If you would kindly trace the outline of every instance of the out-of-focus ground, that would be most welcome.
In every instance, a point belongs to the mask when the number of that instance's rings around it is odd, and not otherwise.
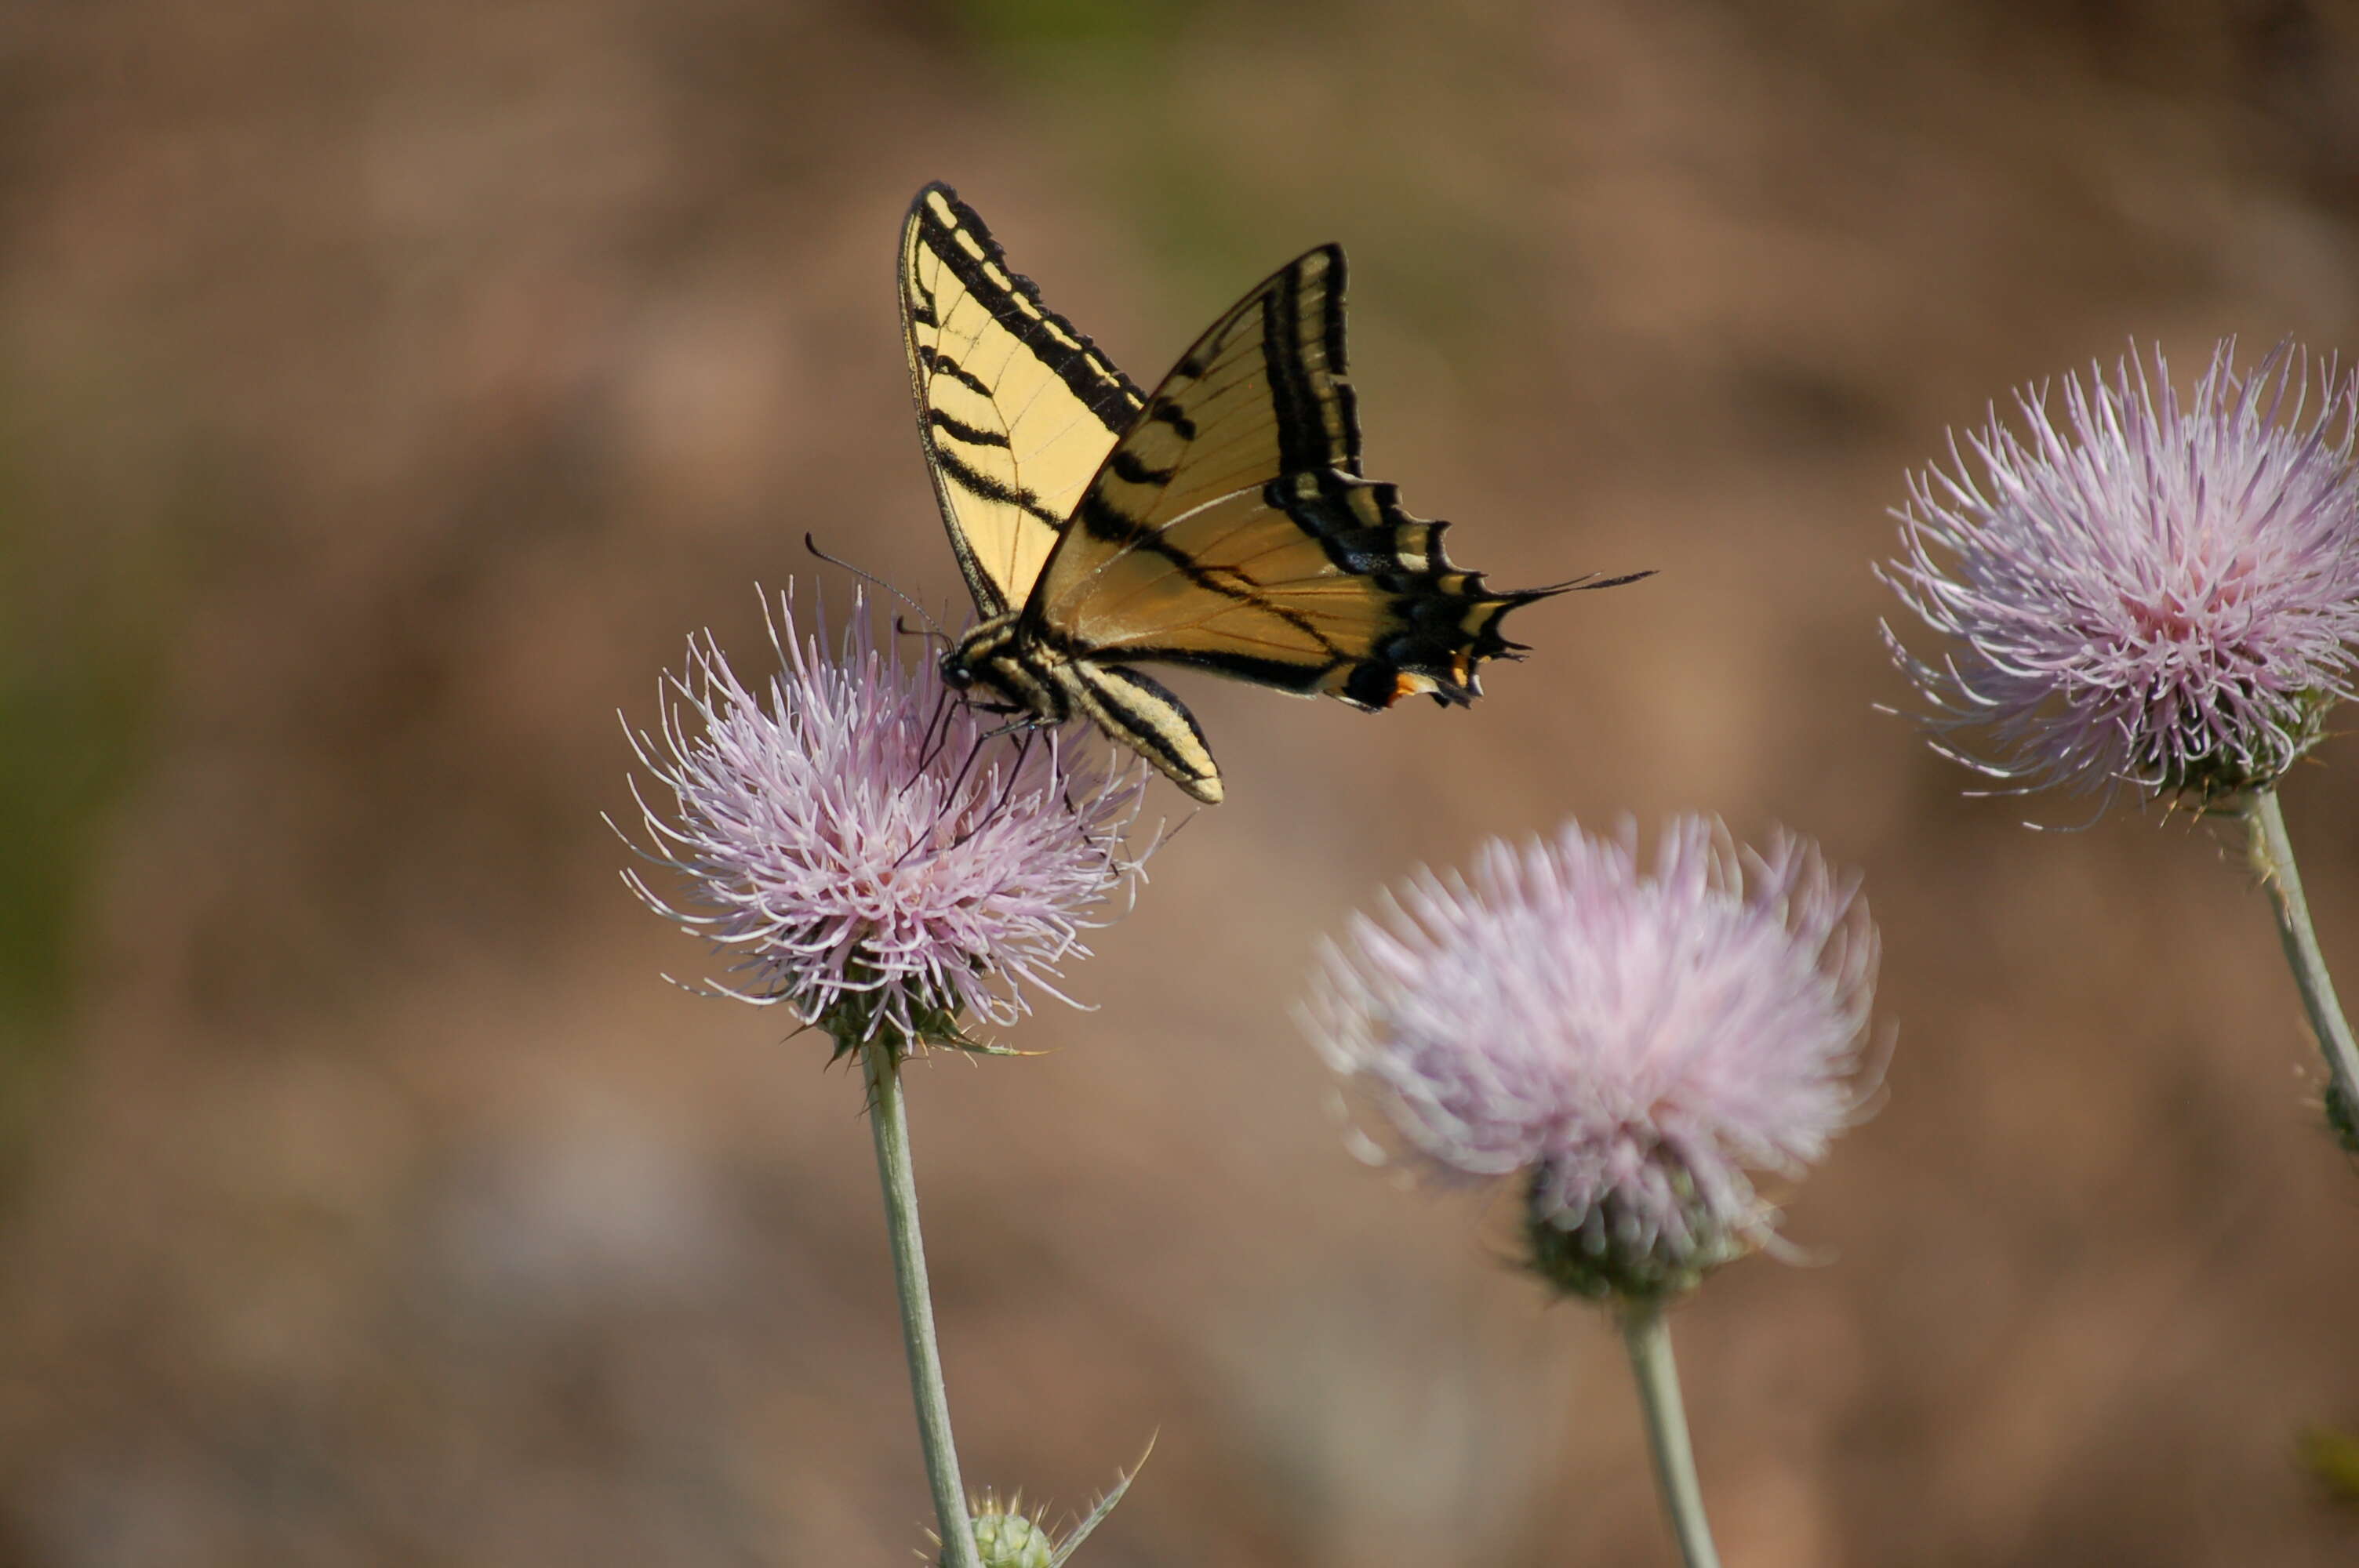
[[[1011,1039],[1047,1054],[916,1074],[919,1170],[968,1477],[1080,1506],[1159,1433],[1148,1469],[1083,1563],[1290,1568],[1669,1563],[1617,1344],[1592,1313],[1549,1306],[1501,1260],[1495,1212],[1394,1184],[1348,1158],[1289,1010],[1318,935],[1417,861],[1458,861],[1480,837],[1704,808],[1746,837],[1784,821],[1864,871],[1887,944],[1888,1101],[1794,1197],[1789,1232],[1813,1261],[1732,1269],[1677,1320],[1703,1472],[1733,1564],[2328,1564],[2359,1557],[2359,1519],[2320,1497],[2293,1460],[2308,1423],[2359,1424],[2359,1178],[2314,1132],[2315,1068],[2262,901],[2223,838],[2150,813],[2067,834],[2082,805],[1981,801],[1876,704],[1906,700],[1876,640],[1902,475],[2011,387],[2157,340],[2185,380],[2219,334],[2359,350],[2359,20],[2341,5],[1951,3],[1027,5],[27,0],[0,13],[0,1565],[821,1564],[911,1562],[926,1516],[857,1087],[779,1019],[668,987],[703,955],[625,897],[603,812],[627,808],[623,733],[699,626],[755,662],[760,584],[849,596],[801,534],[947,605],[960,591],[911,433],[889,265],[903,205],[926,178],[953,180],[1060,307],[1145,379],[1246,283],[1311,243],[1346,243],[1369,464],[1503,583],[1655,567],[1646,584],[1523,612],[1534,653],[1473,712],[1364,715],[1183,680],[1228,773],[1233,804],[1195,815],[1072,984],[1098,1011],[1047,1012]],[[2359,746],[2339,740],[2287,792],[2328,946],[2359,987]]]

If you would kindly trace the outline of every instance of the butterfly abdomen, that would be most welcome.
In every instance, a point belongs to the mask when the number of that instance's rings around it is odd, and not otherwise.
[[[1109,737],[1133,749],[1196,799],[1217,806],[1224,797],[1224,789],[1202,731],[1190,712],[1169,690],[1140,672],[1126,666],[1077,662],[1063,665],[1057,674],[1069,681],[1076,703]]]

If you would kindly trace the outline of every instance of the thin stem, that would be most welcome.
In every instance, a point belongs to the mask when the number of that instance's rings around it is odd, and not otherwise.
[[[1632,1303],[1624,1308],[1620,1320],[1646,1418],[1658,1483],[1665,1510],[1674,1529],[1687,1568],[1718,1568],[1719,1561],[1712,1540],[1693,1459],[1668,1327],[1659,1303]]]
[[[980,1568],[951,1431],[946,1391],[923,1252],[905,1103],[898,1076],[901,1055],[896,1045],[880,1039],[863,1047],[871,1122],[890,1237],[906,1347],[921,1442],[943,1544],[945,1568]]]
[[[2334,1095],[2346,1116],[2359,1114],[2359,1044],[2341,1007],[2312,924],[2279,802],[2274,788],[2253,791],[2245,803],[2252,861],[2271,896],[2286,956],[2332,1080]]]

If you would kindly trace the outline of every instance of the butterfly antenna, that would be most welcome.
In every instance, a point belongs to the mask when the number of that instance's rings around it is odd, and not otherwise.
[[[904,636],[916,635],[940,640],[943,646],[948,647],[953,645],[953,640],[944,632],[935,627],[911,628],[902,617],[896,615],[895,629],[897,633]]]
[[[805,540],[807,550],[818,559],[839,568],[899,600],[916,612],[925,623],[927,634],[940,638],[947,643],[952,640],[940,628],[922,604],[888,580],[829,554],[817,546],[814,534],[807,531]],[[897,616],[896,628],[900,630],[900,622]]]

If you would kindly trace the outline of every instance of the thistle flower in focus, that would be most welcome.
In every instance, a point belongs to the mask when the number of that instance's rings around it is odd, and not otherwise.
[[[1878,940],[1852,880],[1836,877],[1808,840],[1782,833],[1760,854],[1738,850],[1714,821],[1685,816],[1669,824],[1649,871],[1641,870],[1634,826],[1609,840],[1567,824],[1552,840],[1484,845],[1468,877],[1421,874],[1396,893],[1388,919],[1356,918],[1343,943],[1329,945],[1305,1016],[1316,1043],[1335,1070],[1373,1091],[1398,1136],[1431,1172],[1468,1180],[1521,1179],[1532,1264],[1560,1289],[1588,1297],[1656,1302],[1690,1288],[1710,1270],[1773,1240],[1777,1210],[1756,1190],[1749,1172],[1798,1176],[1861,1111],[1853,1080],[1872,994]]]
[[[2024,790],[2057,784],[2094,791],[2120,784],[2210,805],[2271,784],[2318,741],[2326,709],[2348,694],[2359,620],[2359,482],[2351,461],[2359,406],[2351,378],[2324,366],[2315,416],[2308,415],[2310,370],[2307,356],[2282,343],[2247,375],[2234,368],[2232,341],[2223,341],[2183,406],[2158,351],[2150,373],[2133,352],[2112,378],[2066,379],[2060,424],[2039,391],[2017,394],[2027,439],[1993,420],[1942,468],[1914,475],[1901,521],[1902,556],[1878,571],[1919,618],[1960,645],[1936,663],[1914,657],[1886,627],[1893,656],[1932,705],[1928,720],[1957,760]]]
[[[982,718],[944,688],[930,660],[905,665],[897,646],[875,647],[861,601],[832,654],[820,634],[799,636],[784,599],[769,629],[779,663],[760,698],[739,680],[710,635],[690,641],[685,672],[664,677],[659,738],[634,734],[635,752],[671,797],[669,810],[637,798],[657,860],[684,880],[676,903],[629,871],[625,880],[649,906],[735,957],[723,993],[752,1002],[781,1005],[835,1037],[840,1054],[884,1037],[897,1045],[969,1044],[961,1023],[967,1014],[1004,1027],[1029,1010],[1027,991],[1056,995],[1060,965],[1088,954],[1082,939],[1101,907],[1138,874],[1140,859],[1125,847],[1144,788],[1139,773],[1081,760],[1057,732],[986,736]]]

